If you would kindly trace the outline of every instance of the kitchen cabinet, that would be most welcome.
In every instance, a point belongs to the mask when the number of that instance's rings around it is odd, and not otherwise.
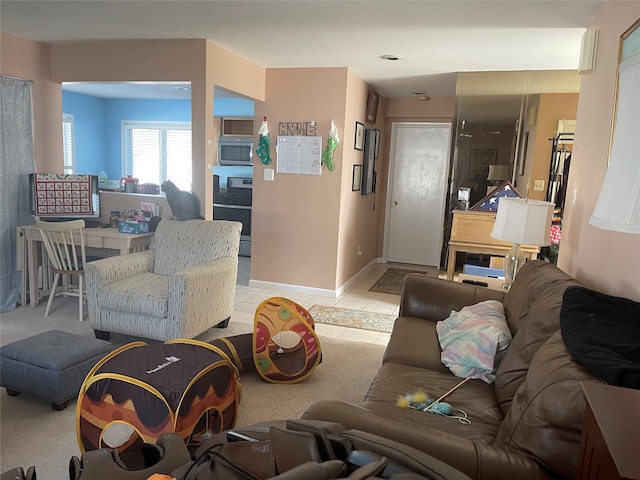
[[[253,118],[229,117],[222,117],[220,123],[221,125],[220,136],[253,136]]]

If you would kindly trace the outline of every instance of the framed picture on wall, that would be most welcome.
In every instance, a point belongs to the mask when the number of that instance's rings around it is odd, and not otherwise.
[[[355,122],[355,132],[354,145],[354,149],[362,151],[364,147],[364,124],[359,122]]]
[[[363,165],[361,194],[365,195],[373,193],[375,188],[375,160],[374,156],[375,150],[375,134],[373,129],[366,129],[365,134],[365,141]]]
[[[489,169],[489,165],[496,163],[497,157],[497,150],[493,149],[472,149],[469,161],[469,181],[475,181],[487,179]]]
[[[376,122],[377,114],[379,99],[379,94],[375,90],[371,89],[369,92],[367,104],[367,110],[366,121],[372,124]]]
[[[352,191],[358,191],[361,189],[362,173],[362,165],[353,165],[352,186]]]

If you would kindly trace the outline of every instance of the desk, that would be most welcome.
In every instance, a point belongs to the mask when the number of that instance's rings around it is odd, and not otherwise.
[[[448,246],[447,280],[454,280],[456,257],[457,252],[474,253],[503,256],[512,248],[513,244],[496,239],[490,236],[495,221],[496,211],[487,211],[454,210],[450,240]],[[523,252],[532,260],[536,259],[539,251],[539,246],[521,245]]]
[[[127,234],[118,232],[116,228],[86,228],[83,230],[85,247],[103,248],[117,250],[120,254],[124,254],[146,249],[150,246],[154,233],[138,234]],[[31,307],[36,307],[41,299],[37,280],[38,276],[38,249],[41,248],[42,239],[39,229],[34,225],[18,227],[18,242],[22,242],[22,246],[27,265],[27,275],[23,270],[22,279],[22,293],[23,305],[26,298],[27,282],[28,276],[30,303]]]

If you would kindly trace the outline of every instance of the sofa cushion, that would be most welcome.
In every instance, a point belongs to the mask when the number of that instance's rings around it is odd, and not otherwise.
[[[169,276],[145,273],[107,285],[103,288],[98,300],[100,308],[125,313],[149,316],[159,318],[166,318],[168,314]]]
[[[525,380],[518,390],[500,428],[496,441],[496,445],[503,445],[523,455],[535,457],[549,469],[564,477],[571,477],[575,475],[580,446],[581,432],[585,409],[585,401],[580,381],[602,382],[581,367],[568,353],[558,330],[543,344],[534,356]]]
[[[527,261],[524,266],[520,269],[503,303],[505,308],[507,320],[512,333],[515,337],[521,323],[528,317],[529,310],[535,301],[550,285],[559,281],[573,280],[570,276],[563,272],[554,265],[540,260]]]
[[[531,289],[535,294],[526,294],[521,291],[514,292],[520,296],[526,296],[531,302],[530,306],[521,305],[523,311],[528,312],[526,316],[518,320],[518,325],[512,341],[496,371],[496,379],[495,383],[496,395],[505,414],[509,410],[511,403],[516,392],[525,379],[532,359],[542,344],[554,333],[560,329],[560,311],[562,304],[563,294],[567,287],[579,284],[575,280],[560,271],[552,265],[541,262],[534,262],[539,264],[538,270],[546,270],[548,274],[555,279],[551,282],[545,282],[542,278],[539,282],[545,286],[541,289],[531,284]],[[538,277],[534,272],[530,272],[525,278],[527,284]],[[507,320],[511,325],[511,321],[507,310]],[[511,291],[506,298],[511,298]]]
[[[381,418],[390,419],[405,424],[407,428],[417,429],[430,427],[463,437],[469,440],[493,442],[503,417],[494,395],[492,386],[479,380],[471,380],[447,397],[445,401],[455,409],[463,410],[467,415],[472,424],[462,424],[458,420],[416,410],[399,408],[396,404],[398,398],[424,390],[430,398],[436,399],[462,381],[448,372],[439,372],[427,369],[389,362],[383,364],[375,377],[365,398],[364,407]],[[454,414],[460,413],[454,410]]]
[[[436,329],[442,353],[441,357],[442,361],[457,377],[481,379],[487,383],[493,383],[495,379],[495,369],[504,355],[512,337],[507,325],[502,303],[495,300],[490,300],[464,307],[458,312],[452,311],[449,317],[443,321],[437,322]]]
[[[392,333],[383,357],[383,363],[391,362],[415,366],[450,374],[449,370],[441,362],[441,351],[436,331],[436,323],[425,319],[412,317],[398,317],[395,322]]]

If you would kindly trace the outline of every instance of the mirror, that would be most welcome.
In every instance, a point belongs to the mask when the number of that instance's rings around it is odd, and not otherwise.
[[[531,172],[534,168],[533,161],[527,161],[535,144],[536,126],[541,94],[578,94],[580,86],[580,75],[575,71],[517,71],[513,72],[472,72],[459,74],[456,91],[456,127],[451,192],[457,192],[460,187],[471,187],[470,207],[482,199],[499,180],[509,180],[525,196]],[[487,179],[491,164],[508,166],[506,179]],[[548,160],[548,156],[544,154],[539,158]],[[547,141],[549,153],[552,144]],[[546,132],[538,132],[544,136]],[[553,132],[547,134],[552,137]]]

